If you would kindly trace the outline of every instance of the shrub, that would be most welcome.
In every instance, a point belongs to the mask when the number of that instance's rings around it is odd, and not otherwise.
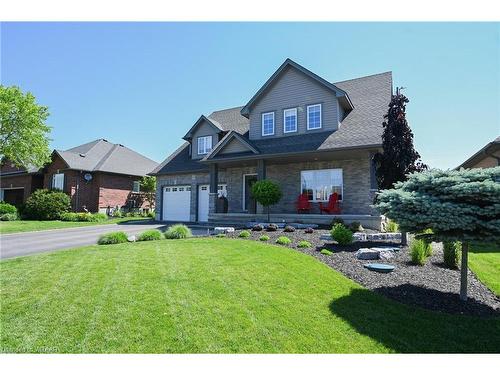
[[[332,251],[325,249],[323,249],[319,252],[324,255],[330,256],[334,253]]]
[[[410,247],[411,262],[418,265],[424,265],[431,252],[431,245],[425,241],[420,239],[416,239],[411,242]]]
[[[182,239],[190,237],[192,237],[192,233],[190,229],[185,225],[181,224],[175,224],[168,228],[166,232],[165,233],[165,238],[168,239]]]
[[[285,232],[295,232],[295,228],[292,226],[285,226],[284,231]]]
[[[297,248],[310,248],[312,246],[310,242],[305,240],[301,240],[302,241],[299,241],[297,246],[299,247]]]
[[[103,213],[95,213],[95,214],[84,212],[77,213],[71,212],[62,213],[60,218],[62,221],[81,222],[101,222],[107,220],[107,215]]]
[[[331,225],[332,227],[336,225],[336,224],[340,224],[344,225],[345,224],[343,219],[339,218],[334,218],[331,223]]]
[[[310,227],[309,227],[305,229],[305,233],[306,233],[310,234],[314,232],[314,229]]]
[[[147,213],[146,216],[154,219],[155,217],[155,212],[153,211],[151,211]]]
[[[239,235],[240,238],[249,238],[250,236],[250,232],[246,230],[244,230],[240,232]]]
[[[17,214],[18,212],[17,208],[14,206],[8,203],[1,201],[0,202],[0,215],[7,214]]]
[[[338,223],[336,224],[335,224],[330,232],[332,239],[336,241],[339,245],[348,245],[352,243],[353,241],[353,233],[347,228],[342,224]]]
[[[281,236],[276,240],[276,244],[277,243],[281,245],[287,245],[291,244],[292,241],[287,237],[285,236]]]
[[[391,220],[388,220],[388,221],[385,228],[387,233],[394,233],[398,232],[399,228],[398,224],[395,222]]]
[[[266,230],[270,232],[273,232],[278,230],[278,226],[276,224],[272,223],[267,225]]]
[[[121,231],[116,231],[118,232],[112,232],[104,234],[99,237],[98,244],[101,245],[114,244],[123,243],[127,242],[127,234]]]
[[[254,199],[263,206],[267,208],[268,221],[270,221],[270,206],[275,204],[279,202],[282,196],[282,193],[278,184],[272,181],[268,180],[260,180],[253,184],[251,190],[251,194]]]
[[[113,217],[115,218],[119,218],[123,217],[123,214],[121,210],[119,209],[115,209],[112,214]]]
[[[137,241],[148,241],[159,240],[162,238],[162,234],[159,230],[155,229],[150,229],[152,230],[147,230],[143,232],[137,237]]]
[[[262,241],[267,241],[271,238],[267,235],[263,235],[261,236],[260,236],[259,240]]]
[[[5,213],[0,215],[0,221],[14,221],[19,219],[17,213]]]
[[[262,225],[258,224],[257,224],[252,227],[252,231],[262,231],[264,229]]]
[[[60,191],[50,191],[46,189],[40,189],[33,192],[31,196],[27,199],[23,213],[28,219],[45,220],[56,220],[61,218],[61,215],[69,211],[71,207],[70,199],[68,195]]]
[[[457,241],[453,242],[443,242],[443,260],[446,266],[451,269],[458,268],[461,248],[461,242]]]
[[[223,238],[227,236],[226,235],[225,233],[218,233],[215,237],[219,238]]]
[[[360,232],[364,230],[360,222],[355,221],[350,224],[349,225],[349,229],[353,232]]]
[[[78,221],[78,214],[73,212],[67,212],[62,214],[61,213],[60,220],[65,221],[75,222]]]
[[[91,215],[91,220],[89,221],[93,221],[100,222],[105,221],[109,218],[108,217],[105,213],[95,213]]]

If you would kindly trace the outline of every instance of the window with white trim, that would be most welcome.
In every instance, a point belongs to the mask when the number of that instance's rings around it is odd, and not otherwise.
[[[336,192],[338,195],[339,200],[342,200],[343,190],[343,176],[342,169],[324,169],[322,170],[313,170],[301,171],[301,191],[308,195],[310,201],[317,202],[325,202],[329,200],[330,195]]]
[[[297,108],[293,108],[289,109],[285,109],[283,113],[283,119],[284,133],[296,132],[297,130]]]
[[[137,193],[141,192],[140,191],[140,181],[133,181],[133,187],[132,192]]]
[[[58,174],[54,174],[52,178],[52,189],[55,189],[63,191],[64,187],[64,174],[62,173],[56,173]]]
[[[208,154],[212,149],[212,136],[204,136],[202,137],[198,137],[198,142],[197,146],[199,155]]]
[[[308,130],[319,129],[322,127],[322,105],[320,104],[313,104],[315,105],[311,105],[307,106],[307,128]]]
[[[265,136],[274,135],[275,131],[274,121],[275,119],[274,112],[270,112],[266,113],[262,113],[262,136]]]

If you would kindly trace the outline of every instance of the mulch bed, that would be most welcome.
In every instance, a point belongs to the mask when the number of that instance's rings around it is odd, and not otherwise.
[[[331,241],[320,240],[321,234],[328,234],[328,230],[316,230],[311,234],[305,233],[303,229],[288,233],[279,228],[276,232],[263,231],[259,232],[250,231],[251,237],[247,240],[257,240],[264,234],[270,237],[269,243],[274,244],[278,236],[286,236],[293,241],[289,247],[312,256],[365,287],[399,302],[428,309],[454,314],[461,314],[485,317],[500,317],[500,299],[478,280],[473,273],[469,271],[468,278],[468,292],[469,300],[465,303],[459,299],[460,273],[458,269],[449,269],[444,266],[441,245],[433,243],[433,255],[429,258],[424,266],[413,265],[410,261],[410,256],[407,248],[401,248],[390,261],[370,261],[357,259],[355,253],[361,247],[396,246],[400,244],[388,242],[356,242],[348,246],[340,246]],[[392,273],[384,274],[367,270],[362,265],[369,262],[386,263],[397,267]],[[299,240],[305,240],[311,243],[313,247],[306,249],[296,247]],[[322,249],[327,249],[335,252],[330,256],[324,255],[318,252]],[[240,230],[226,236],[237,238]]]

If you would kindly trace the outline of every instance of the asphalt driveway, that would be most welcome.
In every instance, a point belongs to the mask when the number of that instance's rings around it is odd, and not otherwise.
[[[163,223],[141,222],[135,222],[70,228],[31,232],[16,233],[0,235],[0,259],[10,258],[57,250],[96,244],[97,240],[101,234],[113,231],[123,231],[130,235],[134,235],[148,229],[158,229],[162,230],[166,229],[167,225]],[[207,228],[191,228],[194,235],[202,235],[207,233]]]

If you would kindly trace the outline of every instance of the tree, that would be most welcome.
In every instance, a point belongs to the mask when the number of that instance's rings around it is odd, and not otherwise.
[[[156,187],[156,177],[152,176],[144,176],[140,182],[141,190],[144,194],[146,202],[148,203],[150,209],[153,211],[155,207]]]
[[[0,85],[0,158],[7,159],[19,167],[41,167],[50,160],[49,138],[48,137],[51,129],[45,122],[49,115],[48,108],[37,104],[34,96],[30,93],[23,94],[21,90],[16,86],[8,87]]]
[[[259,203],[263,206],[267,208],[268,223],[270,221],[270,206],[275,204],[279,202],[282,196],[282,193],[279,185],[272,181],[268,180],[262,180],[257,182],[252,186],[251,191],[252,197]]]
[[[421,233],[428,228],[431,232],[418,235],[428,241],[462,241],[461,281],[460,298],[465,301],[467,297],[467,267],[469,242],[500,242],[500,167],[493,168],[452,171],[432,170],[409,175],[407,181],[396,183],[395,188],[383,191],[377,196],[375,205],[381,212],[397,222],[403,230],[416,233]]]
[[[382,143],[383,152],[375,154],[374,159],[376,170],[376,174],[379,188],[384,189],[388,189],[392,188],[394,183],[406,180],[406,175],[410,173],[421,171],[427,169],[427,166],[421,162],[419,153],[414,149],[413,142],[413,134],[406,119],[406,104],[410,100],[401,93],[398,87],[396,93],[393,97],[389,105],[388,113],[383,117],[387,120],[382,123],[384,129],[382,137],[383,145]]]

